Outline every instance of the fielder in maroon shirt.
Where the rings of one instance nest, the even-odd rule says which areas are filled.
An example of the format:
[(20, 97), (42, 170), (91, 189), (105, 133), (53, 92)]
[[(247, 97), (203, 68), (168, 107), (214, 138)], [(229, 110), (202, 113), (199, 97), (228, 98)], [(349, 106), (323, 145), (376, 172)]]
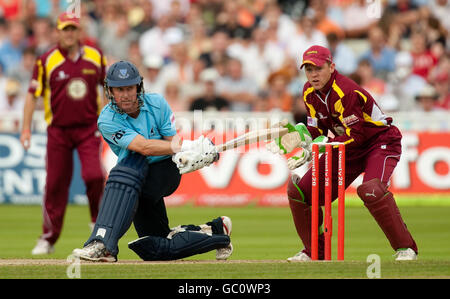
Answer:
[[(286, 153), (299, 145), (299, 140), (307, 140), (306, 144), (301, 143), (305, 149), (300, 156), (288, 159), (288, 166), (293, 169), (302, 165), (310, 160), (310, 153), (307, 148), (311, 141), (320, 136), (335, 136), (326, 139), (330, 142), (340, 142), (346, 144), (346, 173), (345, 182), (347, 188), (360, 174), (364, 173), (363, 183), (356, 189), (358, 194), (387, 237), (392, 247), (397, 253), (397, 260), (412, 260), (417, 258), (418, 249), (400, 214), (392, 193), (388, 190), (390, 178), (401, 156), (401, 133), (392, 123), (392, 119), (384, 114), (370, 94), (350, 79), (342, 75), (336, 70), (329, 50), (319, 46), (313, 46), (304, 53), (301, 68), (305, 67), (305, 73), (308, 80), (303, 89), (303, 98), (308, 114), (305, 138), (295, 140), (297, 135), (287, 136), (284, 141), (273, 142), (268, 148), (272, 151)], [(311, 169), (302, 177), (293, 175), (288, 185), (288, 198), (296, 230), (305, 247), (302, 251), (287, 260), (292, 261), (303, 261), (310, 260), (311, 252)], [(337, 198), (337, 159), (333, 159), (332, 201)], [(319, 175), (319, 204), (324, 206), (324, 175)], [(319, 259), (324, 259), (324, 233), (319, 235)], [(324, 155), (320, 159), (319, 174), (324, 173)], [(323, 223), (323, 211), (319, 209), (319, 226)], [(334, 149), (333, 156), (337, 158), (337, 149)]]
[(46, 182), (43, 201), (43, 232), (31, 254), (46, 254), (54, 252), (53, 246), (61, 233), (63, 222), (73, 170), (73, 151), (77, 150), (81, 164), (81, 176), (85, 183), (87, 197), (89, 202), (91, 221), (95, 223), (103, 190), (105, 177), (100, 158), (101, 137), (97, 129), (97, 118), (103, 106), (103, 98), (99, 92), (99, 85), (103, 85), (105, 74), (106, 60), (100, 50), (80, 43), (80, 21), (73, 15), (64, 13), (59, 16), (57, 25), (59, 41), (57, 45), (37, 59), (25, 103), (21, 142), (25, 149), (29, 149), (31, 137), (31, 122), (37, 98), (43, 98), (45, 113), (45, 119), (48, 125), (47, 131)]

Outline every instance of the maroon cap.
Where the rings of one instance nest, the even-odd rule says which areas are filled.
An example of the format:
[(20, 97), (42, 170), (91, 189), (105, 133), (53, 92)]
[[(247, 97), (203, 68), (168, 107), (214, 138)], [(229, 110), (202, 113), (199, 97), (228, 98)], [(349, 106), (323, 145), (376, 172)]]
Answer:
[(321, 66), (326, 62), (332, 62), (332, 56), (330, 51), (326, 48), (321, 46), (315, 45), (313, 46), (312, 46), (304, 52), (302, 64), (300, 68), (301, 68), (306, 64), (311, 64), (317, 66)]
[(74, 26), (78, 28), (80, 27), (80, 19), (76, 17), (76, 15), (65, 12), (61, 14), (60, 14), (57, 20), (57, 29), (60, 30), (61, 30), (70, 25)]

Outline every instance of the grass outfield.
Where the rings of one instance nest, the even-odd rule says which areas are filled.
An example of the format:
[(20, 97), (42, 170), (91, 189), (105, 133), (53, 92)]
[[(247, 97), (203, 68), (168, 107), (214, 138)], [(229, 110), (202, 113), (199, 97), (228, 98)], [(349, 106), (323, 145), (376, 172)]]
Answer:
[[(381, 259), (381, 278), (450, 278), (450, 206), (415, 206), (401, 205), (400, 210), (419, 247), (419, 260), (411, 262), (394, 262), (393, 252), (387, 240), (367, 210), (362, 205), (352, 205), (346, 208), (346, 241), (344, 262), (287, 263), (285, 259), (300, 250), (302, 246), (296, 234), (288, 207), (278, 207), (266, 208), (251, 206), (234, 208), (226, 207), (193, 207), (188, 205), (181, 207), (169, 207), (168, 212), (171, 226), (190, 223), (203, 223), (221, 215), (229, 215), (233, 221), (232, 241), (235, 251), (227, 262), (215, 262), (215, 252), (204, 253), (181, 261), (152, 263), (140, 262), (137, 256), (127, 248), (127, 243), (137, 238), (133, 226), (120, 241), (119, 263), (113, 264), (103, 264), (81, 263), (80, 270), (81, 278), (120, 278), (221, 279), (236, 279), (259, 278), (273, 279), (310, 278), (367, 278), (366, 270), (372, 264), (366, 261), (369, 254), (377, 254)], [(55, 247), (55, 253), (47, 257), (33, 257), (30, 253), (41, 231), (41, 206), (24, 206), (0, 205), (0, 278), (66, 278), (69, 264), (66, 260), (73, 248), (80, 247), (90, 234), (88, 223), (89, 219), (87, 206), (69, 205), (66, 213), (65, 224), (61, 237)], [(337, 228), (337, 211), (334, 212), (333, 260), (336, 256)]]

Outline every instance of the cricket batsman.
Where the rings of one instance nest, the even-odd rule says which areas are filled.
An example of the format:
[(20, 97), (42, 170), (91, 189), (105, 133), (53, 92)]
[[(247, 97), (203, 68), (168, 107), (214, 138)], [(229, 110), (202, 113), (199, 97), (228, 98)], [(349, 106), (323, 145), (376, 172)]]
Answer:
[[(147, 261), (180, 259), (216, 249), (216, 260), (226, 260), (232, 253), (233, 249), (230, 238), (232, 226), (231, 218), (222, 216), (200, 225), (184, 225), (170, 228), (164, 198), (172, 194), (178, 188), (182, 174), (194, 171), (210, 164), (220, 158), (212, 141), (202, 136), (195, 140), (181, 140), (176, 131), (174, 114), (164, 97), (155, 93), (144, 93), (143, 78), (135, 65), (127, 61), (119, 61), (110, 66), (106, 75), (104, 89), (109, 102), (103, 109), (98, 119), (98, 128), (104, 138), (118, 158), (118, 164), (111, 169), (105, 187), (97, 219), (92, 233), (82, 248), (73, 249), (73, 256), (84, 260), (96, 262), (116, 262), (119, 250), (118, 243), (133, 223), (139, 238), (127, 244), (140, 258)], [(182, 158), (185, 163), (176, 163)]]
[[(303, 165), (311, 160), (311, 143), (317, 140), (328, 142), (338, 142), (346, 144), (346, 171), (345, 182), (347, 188), (360, 174), (364, 173), (363, 183), (357, 188), (357, 193), (386, 236), (391, 246), (396, 252), (396, 260), (416, 260), (418, 252), (417, 246), (401, 216), (393, 195), (389, 190), (389, 180), (401, 156), (401, 134), (398, 128), (392, 124), (392, 118), (384, 114), (370, 94), (350, 79), (340, 74), (335, 68), (330, 51), (326, 48), (315, 45), (305, 51), (300, 69), (304, 68), (307, 79), (303, 89), (303, 98), (307, 111), (307, 124), (288, 125), (292, 130), (287, 134), (267, 144), (268, 151), (279, 154), (286, 154), (299, 147), (304, 148), (300, 155), (288, 158), (288, 167), (292, 170)], [(297, 232), (305, 248), (287, 260), (291, 262), (311, 261), (311, 205), (312, 173), (310, 168), (303, 177), (293, 174), (288, 184), (287, 193), (290, 207)], [(337, 170), (337, 159), (333, 159), (332, 174), (332, 201), (338, 197)], [(324, 206), (324, 176), (319, 174), (319, 205)], [(324, 259), (324, 232), (319, 235), (319, 259)], [(324, 173), (325, 164), (323, 155), (319, 163), (319, 173)], [(319, 227), (323, 222), (323, 212), (319, 208)], [(337, 148), (333, 148), (333, 156), (337, 157)], [(327, 138), (330, 132), (335, 136)]]

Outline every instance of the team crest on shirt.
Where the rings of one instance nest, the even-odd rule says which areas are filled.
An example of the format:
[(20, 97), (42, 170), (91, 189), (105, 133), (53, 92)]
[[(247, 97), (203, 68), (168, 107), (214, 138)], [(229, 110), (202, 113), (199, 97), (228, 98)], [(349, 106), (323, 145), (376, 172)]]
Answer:
[(87, 84), (83, 79), (79, 78), (75, 78), (71, 80), (70, 81), (67, 86), (67, 90), (70, 97), (74, 100), (79, 100), (83, 99), (86, 95), (88, 89)]

